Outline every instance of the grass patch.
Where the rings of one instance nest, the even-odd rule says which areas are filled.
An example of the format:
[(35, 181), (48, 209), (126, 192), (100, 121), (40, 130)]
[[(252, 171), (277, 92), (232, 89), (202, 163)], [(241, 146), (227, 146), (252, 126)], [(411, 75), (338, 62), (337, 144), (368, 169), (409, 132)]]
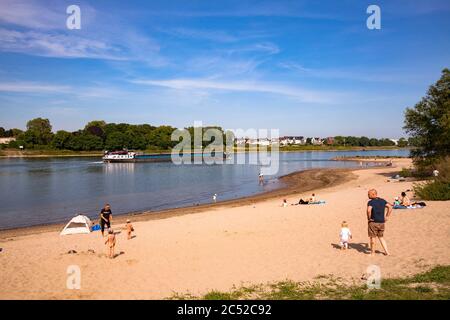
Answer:
[(183, 299), (198, 300), (243, 300), (247, 299), (262, 300), (314, 300), (318, 299), (337, 300), (450, 300), (450, 266), (437, 266), (431, 270), (408, 278), (394, 278), (382, 280), (380, 289), (368, 289), (365, 284), (359, 285), (351, 285), (345, 284), (339, 279), (334, 278), (331, 276), (321, 276), (312, 282), (297, 282), (289, 280), (282, 281), (260, 285), (235, 287), (227, 292), (213, 290), (201, 296), (194, 296), (190, 294), (175, 294), (168, 299), (183, 300)]
[(432, 181), (434, 182), (416, 184), (414, 187), (414, 190), (418, 198), (425, 200), (442, 200), (440, 201), (450, 200), (450, 182)]

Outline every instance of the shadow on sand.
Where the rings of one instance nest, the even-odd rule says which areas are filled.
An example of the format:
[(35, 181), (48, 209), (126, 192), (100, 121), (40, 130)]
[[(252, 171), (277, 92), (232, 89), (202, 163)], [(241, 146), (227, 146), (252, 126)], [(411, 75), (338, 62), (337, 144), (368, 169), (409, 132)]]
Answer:
[[(352, 249), (356, 250), (361, 253), (368, 254), (370, 253), (369, 247), (368, 243), (349, 243), (349, 250)], [(331, 243), (332, 247), (339, 250), (341, 249), (341, 246), (339, 244)], [(380, 251), (376, 250), (375, 249), (375, 253), (381, 253)]]

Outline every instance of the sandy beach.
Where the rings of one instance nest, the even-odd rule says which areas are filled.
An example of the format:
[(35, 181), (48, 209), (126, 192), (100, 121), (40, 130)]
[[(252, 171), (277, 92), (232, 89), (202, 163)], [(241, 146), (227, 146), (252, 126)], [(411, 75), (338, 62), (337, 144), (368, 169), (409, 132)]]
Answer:
[[(45, 229), (31, 228), (24, 232), (13, 230), (0, 233), (0, 299), (161, 299), (169, 297), (175, 292), (201, 294), (213, 289), (224, 290), (243, 284), (256, 284), (287, 279), (296, 281), (311, 280), (320, 275), (333, 275), (349, 282), (362, 283), (361, 276), (370, 264), (379, 265), (383, 278), (411, 275), (428, 269), (439, 264), (450, 264), (450, 201), (427, 201), (426, 208), (411, 210), (395, 210), (387, 223), (385, 237), (392, 256), (377, 254), (372, 257), (366, 253), (367, 235), (366, 206), (368, 189), (376, 188), (380, 196), (390, 201), (401, 192), (412, 188), (413, 182), (387, 182), (388, 177), (411, 164), (410, 159), (393, 159), (394, 166), (341, 171), (339, 175), (327, 171), (313, 171), (317, 184), (310, 182), (309, 188), (299, 188), (300, 181), (288, 188), (271, 194), (231, 203), (192, 209), (180, 209), (165, 216), (150, 219), (144, 215), (132, 217), (137, 236), (129, 241), (122, 230), (123, 218), (114, 220), (113, 228), (121, 233), (117, 235), (117, 257), (113, 260), (106, 258), (106, 247), (100, 233), (95, 231), (88, 235), (60, 236), (56, 226)], [(338, 249), (340, 222), (347, 221), (353, 234), (351, 249), (344, 252)], [(75, 264), (81, 269), (81, 290), (66, 289), (67, 267)], [(306, 198), (314, 191), (317, 199), (325, 200), (327, 204), (280, 207), (284, 198), (295, 204), (301, 197)], [(319, 188), (327, 177), (334, 177), (325, 188)], [(290, 179), (303, 179), (295, 175)], [(74, 249), (77, 254), (67, 254)]]

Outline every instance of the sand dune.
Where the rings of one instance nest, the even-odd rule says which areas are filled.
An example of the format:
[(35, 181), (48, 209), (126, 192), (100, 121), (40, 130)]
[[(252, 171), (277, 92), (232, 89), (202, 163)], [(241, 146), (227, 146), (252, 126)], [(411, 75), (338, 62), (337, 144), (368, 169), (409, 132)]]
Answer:
[[(0, 239), (0, 299), (131, 299), (135, 298), (156, 299), (168, 297), (174, 292), (200, 294), (212, 289), (228, 290), (234, 285), (282, 280), (310, 280), (319, 275), (330, 274), (361, 284), (360, 276), (371, 263), (380, 266), (383, 277), (402, 276), (423, 271), (437, 264), (450, 264), (450, 202), (429, 202), (427, 207), (417, 210), (395, 210), (386, 227), (385, 237), (392, 255), (387, 257), (381, 254), (372, 257), (364, 253), (368, 239), (365, 212), (368, 188), (377, 188), (380, 196), (391, 200), (402, 191), (412, 188), (412, 182), (386, 182), (386, 176), (399, 169), (385, 167), (353, 171), (354, 179), (322, 190), (315, 190), (318, 198), (326, 200), (326, 205), (297, 206), (281, 207), (282, 198), (286, 198), (292, 203), (309, 194), (295, 194), (251, 201), (237, 206), (214, 207), (200, 212), (157, 220), (135, 222), (136, 237), (128, 242), (124, 233), (118, 235), (117, 253), (123, 252), (112, 261), (105, 256), (106, 248), (99, 232), (83, 235), (61, 237), (57, 231)], [(347, 220), (354, 235), (352, 249), (345, 252), (336, 249), (341, 220)], [(81, 290), (66, 289), (67, 268), (71, 264), (81, 268)], [(409, 160), (395, 160), (396, 166), (409, 166)], [(70, 250), (76, 250), (78, 254), (66, 254)], [(120, 231), (120, 224), (114, 228)]]

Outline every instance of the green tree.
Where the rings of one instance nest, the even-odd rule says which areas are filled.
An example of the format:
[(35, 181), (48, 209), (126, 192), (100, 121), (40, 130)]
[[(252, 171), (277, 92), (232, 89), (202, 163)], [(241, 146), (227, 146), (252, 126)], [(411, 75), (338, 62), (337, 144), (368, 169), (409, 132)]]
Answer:
[(105, 130), (106, 122), (102, 120), (98, 121), (97, 119), (96, 121), (92, 121), (87, 124), (84, 129), (84, 132), (101, 138), (103, 139), (105, 135)]
[(106, 149), (111, 151), (116, 150), (120, 150), (126, 148), (128, 148), (128, 138), (126, 134), (121, 132), (113, 132), (107, 136), (105, 143), (105, 147)]
[(359, 138), (359, 146), (365, 147), (370, 145), (370, 139), (367, 137), (363, 137), (365, 136)]
[(401, 148), (408, 146), (408, 141), (404, 138), (403, 137), (399, 139), (398, 142), (398, 147), (402, 147)]
[(24, 140), (28, 143), (34, 145), (39, 145), (43, 146), (48, 145), (51, 141), (53, 136), (52, 131), (52, 127), (49, 120), (41, 118), (37, 118), (32, 120), (28, 121), (27, 126), (27, 130), (24, 134)]
[(54, 136), (52, 142), (52, 146), (57, 149), (69, 149), (69, 141), (71, 140), (72, 136), (73, 135), (69, 132), (63, 130), (59, 130)]
[(147, 144), (148, 148), (152, 148), (156, 147), (160, 149), (167, 149), (174, 146), (176, 142), (171, 141), (171, 134), (176, 129), (170, 126), (160, 126), (148, 133), (146, 136)]
[(450, 70), (446, 68), (442, 72), (441, 78), (429, 88), (425, 97), (412, 108), (407, 108), (405, 112), (405, 124), (404, 129), (414, 140), (414, 144), (416, 148), (412, 151), (413, 156), (418, 160), (425, 159), (433, 162), (450, 154)]
[(89, 134), (82, 132), (83, 133), (78, 133), (71, 136), (67, 144), (68, 149), (76, 151), (93, 151), (102, 150), (103, 148), (103, 141), (100, 137)]
[(369, 141), (369, 146), (378, 146), (380, 145), (379, 140), (375, 138), (371, 138)]
[(23, 135), (23, 131), (19, 129), (15, 128), (11, 129), (10, 129), (6, 131), (6, 137), (17, 137), (21, 135), (22, 133)]

